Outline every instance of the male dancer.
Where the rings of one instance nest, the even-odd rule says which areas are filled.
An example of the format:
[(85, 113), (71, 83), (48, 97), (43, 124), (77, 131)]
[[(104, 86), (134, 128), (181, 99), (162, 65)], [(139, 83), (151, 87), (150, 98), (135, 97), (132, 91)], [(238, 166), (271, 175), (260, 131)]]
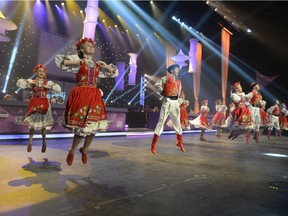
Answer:
[[(254, 134), (253, 138), (258, 145), (259, 142), (259, 132), (261, 123), (260, 106), (261, 106), (260, 101), (262, 100), (262, 96), (260, 92), (260, 87), (258, 83), (257, 82), (253, 82), (250, 86), (252, 90), (251, 92), (246, 95), (246, 97), (251, 105), (250, 109), (252, 120), (254, 132)], [(248, 140), (250, 136), (250, 131), (248, 131), (245, 136), (246, 143), (248, 143)]]
[(268, 109), (267, 108), (267, 112), (270, 124), (269, 123), (268, 132), (268, 138), (270, 141), (271, 137), (271, 133), (274, 127), (276, 130), (276, 136), (278, 136), (282, 139), (281, 133), (280, 130), (279, 118), (280, 112), (279, 103), (278, 99), (274, 99), (273, 101), (273, 105)]
[(178, 98), (181, 92), (181, 81), (178, 76), (180, 69), (178, 64), (173, 64), (167, 68), (168, 73), (166, 75), (156, 82), (155, 86), (158, 91), (158, 94), (161, 96), (160, 99), (162, 102), (159, 119), (156, 127), (154, 132), (154, 136), (151, 145), (151, 152), (155, 155), (157, 150), (156, 148), (156, 144), (160, 135), (163, 131), (163, 128), (168, 115), (172, 121), (174, 129), (176, 133), (177, 141), (177, 146), (179, 146), (182, 152), (186, 152), (183, 145), (182, 134), (182, 130), (180, 122), (180, 109), (179, 105)]

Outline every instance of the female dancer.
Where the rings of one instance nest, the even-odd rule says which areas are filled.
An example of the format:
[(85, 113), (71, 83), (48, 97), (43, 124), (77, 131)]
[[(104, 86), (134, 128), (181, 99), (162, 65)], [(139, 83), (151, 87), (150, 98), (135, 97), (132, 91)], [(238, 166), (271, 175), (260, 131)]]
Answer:
[(82, 160), (83, 164), (87, 164), (87, 151), (97, 131), (105, 131), (108, 125), (107, 122), (106, 110), (105, 105), (102, 99), (102, 91), (97, 88), (97, 77), (104, 77), (109, 78), (118, 76), (118, 72), (117, 67), (111, 64), (109, 65), (102, 61), (93, 61), (94, 47), (94, 41), (89, 38), (83, 38), (78, 42), (76, 46), (78, 53), (78, 57), (74, 55), (68, 56), (60, 55), (56, 56), (55, 63), (56, 61), (57, 66), (63, 69), (69, 70), (69, 66), (78, 68), (78, 71), (76, 75), (77, 82), (77, 86), (72, 89), (69, 95), (66, 105), (64, 114), (63, 125), (66, 128), (74, 132), (74, 137), (71, 148), (67, 156), (66, 161), (68, 165), (72, 165), (75, 151), (84, 136), (86, 136), (83, 147), (79, 149), (82, 155)]
[(189, 123), (193, 125), (193, 126), (197, 128), (197, 127), (201, 128), (200, 139), (202, 141), (206, 141), (205, 137), (204, 139), (205, 130), (211, 130), (212, 128), (212, 127), (207, 118), (207, 114), (208, 114), (210, 110), (208, 106), (208, 100), (203, 100), (201, 104), (200, 113), (201, 114)]
[(219, 99), (215, 101), (215, 106), (216, 112), (212, 120), (213, 126), (217, 127), (217, 131), (216, 134), (217, 138), (220, 138), (221, 136), (221, 126), (222, 128), (225, 124), (225, 118), (226, 120), (225, 113), (226, 109), (227, 111), (227, 106), (223, 105), (222, 104), (221, 99)]
[(232, 101), (235, 105), (235, 109), (231, 112), (231, 118), (229, 118), (229, 121), (226, 127), (231, 128), (230, 136), (229, 134), (228, 138), (233, 140), (240, 135), (245, 133), (245, 140), (247, 144), (248, 142), (248, 138), (247, 133), (250, 133), (250, 131), (252, 127), (252, 120), (250, 111), (246, 105), (244, 104), (246, 103), (245, 94), (242, 90), (242, 86), (241, 86), (240, 82), (237, 82), (231, 86), (231, 90), (232, 90), (230, 98), (231, 98), (231, 103)]
[(280, 137), (282, 137), (282, 131), (284, 130), (288, 130), (287, 116), (286, 118), (287, 115), (288, 117), (288, 111), (287, 111), (285, 103), (281, 103), (279, 107), (280, 109), (279, 120), (280, 130), (279, 134), (280, 132)]
[(26, 114), (24, 118), (23, 123), (28, 125), (29, 129), (29, 142), (27, 147), (27, 151), (30, 152), (32, 151), (32, 141), (34, 133), (34, 130), (41, 130), (42, 138), (43, 142), (41, 151), (43, 154), (46, 150), (46, 129), (51, 129), (53, 124), (53, 120), (51, 110), (51, 106), (47, 98), (47, 92), (50, 90), (56, 93), (60, 93), (61, 89), (59, 85), (50, 81), (48, 81), (46, 76), (47, 68), (43, 64), (39, 64), (35, 66), (33, 71), (36, 75), (36, 79), (32, 80), (33, 79), (18, 79), (16, 86), (22, 89), (31, 88), (33, 93), (31, 98), (29, 101), (28, 108)]
[(188, 115), (187, 108), (189, 105), (189, 101), (187, 100), (185, 100), (185, 96), (184, 91), (181, 91), (180, 95), (178, 100), (180, 104), (180, 120), (181, 126), (183, 130), (190, 130), (189, 116)]
[(267, 128), (269, 125), (268, 117), (265, 108), (266, 110), (266, 102), (265, 100), (261, 100), (260, 103), (260, 118), (261, 116), (260, 130), (259, 135), (263, 135), (262, 134), (265, 128)]

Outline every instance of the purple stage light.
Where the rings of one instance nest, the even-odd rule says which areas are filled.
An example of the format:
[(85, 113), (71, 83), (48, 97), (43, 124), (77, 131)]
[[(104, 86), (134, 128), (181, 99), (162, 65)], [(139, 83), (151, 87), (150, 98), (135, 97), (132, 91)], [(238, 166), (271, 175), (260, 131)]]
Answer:
[(47, 13), (45, 5), (41, 2), (42, 1), (37, 0), (34, 5), (33, 8), (33, 12), (37, 25), (41, 27), (46, 27), (48, 26), (47, 19), (48, 14)]

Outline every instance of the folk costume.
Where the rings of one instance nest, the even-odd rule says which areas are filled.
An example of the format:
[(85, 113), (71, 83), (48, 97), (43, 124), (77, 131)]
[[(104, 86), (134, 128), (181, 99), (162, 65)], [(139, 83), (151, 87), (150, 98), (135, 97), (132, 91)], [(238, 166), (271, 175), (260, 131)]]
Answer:
[(167, 118), (169, 116), (172, 122), (174, 129), (176, 133), (177, 142), (177, 146), (179, 146), (182, 152), (186, 152), (183, 145), (182, 134), (182, 130), (180, 122), (180, 108), (178, 100), (181, 90), (182, 86), (181, 85), (181, 81), (178, 77), (179, 69), (179, 64), (173, 64), (167, 68), (167, 72), (165, 76), (158, 80), (155, 85), (159, 95), (161, 96), (160, 99), (162, 102), (159, 119), (155, 129), (153, 139), (151, 145), (151, 151), (154, 155), (157, 152), (156, 145), (159, 138), (163, 131), (164, 125)]
[(189, 101), (187, 100), (185, 100), (185, 95), (183, 91), (182, 91), (180, 95), (179, 100), (178, 99), (180, 106), (180, 121), (182, 129), (183, 130), (190, 130), (189, 116), (188, 113), (187, 109), (189, 105)]
[(280, 134), (282, 137), (282, 131), (284, 130), (288, 130), (288, 121), (287, 123), (288, 110), (286, 109), (286, 105), (283, 103), (281, 103), (279, 107), (280, 109), (279, 120), (280, 130)]
[[(228, 123), (227, 127), (232, 129), (231, 130), (230, 135), (229, 134), (228, 138), (233, 140), (234, 139), (240, 135), (247, 132), (251, 130), (252, 126), (252, 120), (250, 110), (247, 108), (246, 103), (245, 94), (242, 90), (242, 86), (241, 86), (240, 82), (236, 82), (235, 84), (231, 86), (232, 92), (230, 97), (231, 101), (235, 104), (235, 108), (231, 113), (231, 117), (229, 122)], [(246, 135), (245, 137), (245, 141), (248, 143)]]
[[(261, 124), (260, 105), (261, 107), (260, 101), (262, 100), (262, 96), (259, 90), (260, 90), (258, 83), (254, 82), (249, 86), (252, 88), (252, 91), (246, 95), (247, 100), (248, 99), (251, 106), (249, 107), (250, 109), (252, 120), (252, 122), (254, 133), (253, 139), (257, 142), (255, 143), (259, 143), (259, 132)], [(250, 132), (246, 132), (248, 133), (247, 136), (250, 136)]]
[(268, 116), (266, 110), (266, 102), (265, 100), (261, 100), (260, 103), (260, 115), (261, 119), (260, 128), (259, 134), (260, 136), (263, 132), (265, 128), (268, 128), (269, 124)]
[(78, 56), (74, 55), (57, 55), (55, 59), (56, 66), (68, 71), (76, 72), (76, 79), (77, 85), (71, 90), (65, 108), (64, 116), (62, 125), (74, 133), (74, 137), (72, 145), (67, 157), (66, 161), (68, 165), (72, 165), (75, 151), (83, 136), (85, 136), (85, 141), (83, 147), (79, 149), (82, 155), (82, 161), (85, 165), (87, 162), (87, 155), (86, 153), (95, 135), (99, 131), (104, 131), (108, 128), (106, 109), (104, 102), (102, 99), (103, 92), (97, 87), (97, 81), (98, 77), (105, 78), (112, 78), (118, 76), (118, 71), (115, 65), (112, 64), (108, 65), (104, 62), (100, 61), (93, 61), (92, 59), (94, 52), (94, 41), (89, 38), (82, 38), (76, 45)]
[(280, 114), (279, 101), (276, 99), (273, 100), (273, 105), (268, 109), (267, 110), (268, 117), (270, 124), (268, 128), (268, 137), (269, 141), (271, 138), (271, 134), (274, 127), (276, 130), (276, 136), (278, 136), (282, 139), (281, 133), (280, 131), (279, 116)]
[(200, 111), (200, 115), (194, 119), (190, 121), (190, 125), (191, 123), (195, 128), (199, 128), (201, 129), (200, 138), (201, 141), (206, 141), (205, 137), (204, 139), (205, 130), (211, 130), (212, 128), (212, 126), (208, 120), (207, 116), (210, 110), (210, 108), (208, 106), (208, 100), (203, 100), (201, 103)]
[(216, 135), (218, 139), (219, 138), (221, 137), (221, 126), (222, 128), (225, 124), (225, 122), (226, 118), (225, 113), (227, 109), (227, 107), (226, 105), (222, 105), (221, 99), (219, 99), (215, 101), (215, 108), (216, 112), (213, 117), (212, 121), (213, 127), (214, 125), (217, 129)]
[(46, 150), (46, 130), (50, 130), (53, 124), (53, 120), (52, 115), (50, 102), (48, 101), (47, 94), (50, 91), (57, 93), (61, 93), (61, 87), (57, 84), (47, 79), (46, 75), (47, 67), (41, 64), (35, 66), (33, 71), (36, 75), (36, 79), (19, 79), (16, 84), (21, 89), (31, 88), (32, 92), (32, 97), (30, 98), (27, 111), (23, 120), (24, 124), (28, 125), (29, 130), (29, 143), (27, 147), (27, 151), (30, 152), (32, 151), (32, 139), (34, 134), (34, 130), (41, 130), (43, 141), (42, 148), (41, 150), (43, 154)]

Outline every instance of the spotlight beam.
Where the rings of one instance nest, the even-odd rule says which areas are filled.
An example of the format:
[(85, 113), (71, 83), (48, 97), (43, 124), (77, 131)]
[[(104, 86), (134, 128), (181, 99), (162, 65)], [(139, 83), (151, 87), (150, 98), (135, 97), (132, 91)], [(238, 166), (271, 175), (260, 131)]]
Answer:
[(135, 85), (132, 89), (131, 89), (126, 92), (113, 100), (113, 102), (114, 102), (121, 98), (127, 94), (129, 93), (136, 88), (140, 86), (140, 84)]
[(5, 93), (6, 93), (7, 87), (10, 77), (13, 67), (14, 63), (16, 58), (17, 52), (19, 45), (23, 32), (25, 24), (25, 20), (26, 15), (24, 14), (21, 21), (21, 25), (17, 33), (17, 34), (15, 42), (12, 53), (10, 60), (8, 69), (4, 85), (2, 92)]
[(118, 81), (113, 88), (105, 100), (105, 102), (108, 101), (108, 100), (115, 90), (115, 89), (121, 81), (122, 78), (123, 80), (124, 78), (124, 77), (128, 69), (128, 67), (122, 75), (120, 80), (119, 78), (119, 80)]
[(129, 102), (128, 104), (131, 104), (134, 100), (140, 93), (139, 91)]

